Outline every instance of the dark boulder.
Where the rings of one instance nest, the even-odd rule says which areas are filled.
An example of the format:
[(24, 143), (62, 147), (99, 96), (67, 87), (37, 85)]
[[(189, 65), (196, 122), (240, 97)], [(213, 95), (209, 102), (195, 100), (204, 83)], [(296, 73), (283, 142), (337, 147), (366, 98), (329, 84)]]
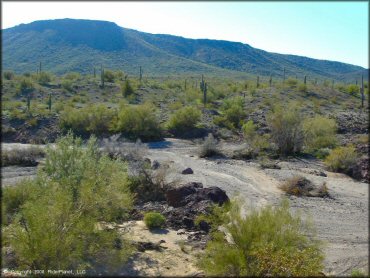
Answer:
[(166, 199), (168, 204), (174, 207), (180, 207), (192, 202), (198, 202), (206, 200), (212, 201), (214, 203), (221, 205), (229, 200), (228, 195), (227, 197), (226, 192), (218, 187), (212, 186), (214, 187), (203, 188), (202, 183), (193, 182), (184, 185), (180, 187), (171, 189), (166, 192)]
[(185, 201), (186, 203), (193, 202), (198, 202), (206, 200), (209, 200), (220, 205), (224, 204), (224, 203), (229, 201), (229, 199), (227, 195), (226, 196), (226, 192), (218, 187), (212, 186), (214, 187), (203, 188), (199, 189), (193, 194), (189, 195), (185, 197)]
[(167, 190), (166, 195), (166, 200), (169, 205), (175, 207), (180, 207), (186, 205), (185, 198), (187, 196), (195, 193), (197, 189), (201, 188), (203, 187), (202, 183), (196, 182), (191, 182), (180, 187)]
[(183, 170), (182, 173), (182, 174), (186, 175), (189, 174), (193, 174), (193, 170), (191, 168), (187, 168)]

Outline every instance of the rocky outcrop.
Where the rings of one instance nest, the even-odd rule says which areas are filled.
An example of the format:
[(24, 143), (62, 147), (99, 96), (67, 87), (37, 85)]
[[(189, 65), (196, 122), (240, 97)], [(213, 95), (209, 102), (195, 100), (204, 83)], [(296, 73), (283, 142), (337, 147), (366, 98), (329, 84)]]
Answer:
[(340, 112), (342, 113), (338, 113), (335, 115), (331, 115), (331, 117), (335, 119), (338, 125), (338, 133), (345, 134), (345, 133), (356, 134), (361, 134), (368, 133), (368, 121), (369, 123), (368, 115), (367, 113), (347, 112)]
[(171, 189), (166, 192), (166, 201), (158, 202), (148, 202), (141, 205), (137, 205), (130, 215), (130, 218), (134, 220), (139, 220), (143, 219), (143, 213), (150, 211), (157, 211), (164, 215), (166, 219), (166, 226), (177, 230), (181, 229), (192, 230), (201, 230), (207, 233), (210, 229), (209, 223), (202, 221), (197, 227), (194, 222), (197, 216), (201, 214), (209, 214), (211, 209), (212, 205), (216, 204), (221, 205), (230, 200), (229, 199), (224, 190), (214, 186), (214, 187), (203, 188), (202, 183), (192, 182), (179, 187)]
[(180, 207), (192, 202), (199, 202), (204, 200), (208, 200), (221, 205), (229, 200), (229, 199), (224, 190), (223, 190), (218, 187), (213, 187), (203, 188), (202, 183), (196, 182), (191, 182), (180, 187), (171, 189), (166, 192), (166, 200), (169, 205), (175, 207)]
[(369, 157), (365, 155), (358, 159), (351, 172), (351, 176), (356, 179), (364, 182), (368, 182), (370, 181), (369, 170)]

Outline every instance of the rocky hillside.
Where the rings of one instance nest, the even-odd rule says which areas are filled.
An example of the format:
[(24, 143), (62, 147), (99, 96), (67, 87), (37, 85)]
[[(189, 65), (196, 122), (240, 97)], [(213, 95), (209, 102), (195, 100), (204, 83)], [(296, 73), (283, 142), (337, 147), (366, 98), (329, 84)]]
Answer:
[(120, 69), (130, 74), (137, 74), (141, 65), (145, 74), (152, 75), (184, 74), (188, 75), (201, 73), (222, 76), (244, 77), (254, 75), (258, 75), (282, 77), (284, 67), (288, 76), (302, 76), (307, 75), (311, 78), (346, 80), (351, 81), (363, 74), (368, 77), (368, 70), (361, 67), (337, 62), (313, 59), (294, 55), (285, 55), (267, 52), (243, 43), (208, 39), (190, 39), (169, 35), (156, 35), (123, 28), (111, 22), (90, 20), (60, 19), (52, 20), (36, 21), (29, 24), (22, 24), (2, 31), (3, 59), (3, 68), (7, 70), (14, 70), (18, 72), (35, 71), (39, 62), (43, 62), (43, 69), (56, 73), (64, 73), (68, 71), (77, 71), (83, 73), (91, 73), (93, 67), (99, 67), (102, 63), (106, 68)]

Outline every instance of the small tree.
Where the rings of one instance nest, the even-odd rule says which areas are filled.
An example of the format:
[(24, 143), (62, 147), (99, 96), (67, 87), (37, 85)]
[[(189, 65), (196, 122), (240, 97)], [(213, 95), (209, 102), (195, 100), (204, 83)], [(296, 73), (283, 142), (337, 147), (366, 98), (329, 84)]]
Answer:
[(322, 116), (317, 115), (316, 117), (305, 119), (303, 122), (303, 128), (305, 136), (305, 144), (308, 149), (312, 150), (316, 150), (322, 148), (331, 147), (335, 146), (336, 142), (336, 138), (335, 136), (337, 127), (336, 123), (334, 119), (330, 119)]
[(113, 273), (127, 260), (132, 250), (130, 244), (121, 238), (117, 231), (111, 230), (105, 230), (100, 222), (116, 221), (121, 218), (125, 218), (132, 207), (133, 200), (127, 184), (127, 166), (118, 160), (114, 161), (105, 156), (100, 156), (97, 150), (96, 139), (90, 139), (86, 147), (82, 147), (82, 140), (73, 138), (71, 134), (57, 141), (56, 146), (48, 149), (44, 169), (38, 172), (36, 179), (23, 182), (27, 186), (21, 185), (22, 189), (26, 189), (27, 195), (20, 191), (15, 192), (11, 195), (7, 192), (6, 199), (11, 208), (7, 213), (13, 213), (13, 217), (8, 217), (11, 221), (3, 238), (14, 250), (19, 269), (85, 269), (89, 275), (102, 274), (103, 270)]
[(293, 104), (288, 104), (288, 106), (285, 110), (281, 107), (275, 106), (272, 113), (269, 114), (267, 118), (268, 120), (268, 124), (271, 130), (271, 137), (281, 155), (287, 155), (296, 153), (300, 152), (304, 142), (304, 135), (302, 127), (302, 118), (299, 107)]

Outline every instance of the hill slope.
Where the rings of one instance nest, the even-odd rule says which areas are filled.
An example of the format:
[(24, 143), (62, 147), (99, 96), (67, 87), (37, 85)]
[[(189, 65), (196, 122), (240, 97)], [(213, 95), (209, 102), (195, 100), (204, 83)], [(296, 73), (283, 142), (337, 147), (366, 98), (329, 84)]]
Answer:
[(271, 75), (282, 76), (284, 66), (288, 75), (307, 75), (311, 78), (328, 78), (348, 80), (362, 73), (367, 76), (368, 71), (361, 67), (338, 62), (313, 59), (294, 55), (285, 55), (267, 52), (242, 43), (207, 39), (188, 39), (175, 36), (150, 34), (120, 27), (114, 23), (105, 21), (65, 19), (37, 21), (29, 24), (22, 24), (2, 31), (3, 55), (3, 69), (11, 69), (19, 72), (36, 71), (38, 62), (43, 61), (44, 69), (57, 73), (63, 73), (67, 71), (91, 72), (93, 67), (102, 64), (108, 68), (121, 69), (130, 74), (137, 74), (139, 66), (143, 67), (145, 73), (152, 75), (195, 74), (208, 74), (222, 76)]

